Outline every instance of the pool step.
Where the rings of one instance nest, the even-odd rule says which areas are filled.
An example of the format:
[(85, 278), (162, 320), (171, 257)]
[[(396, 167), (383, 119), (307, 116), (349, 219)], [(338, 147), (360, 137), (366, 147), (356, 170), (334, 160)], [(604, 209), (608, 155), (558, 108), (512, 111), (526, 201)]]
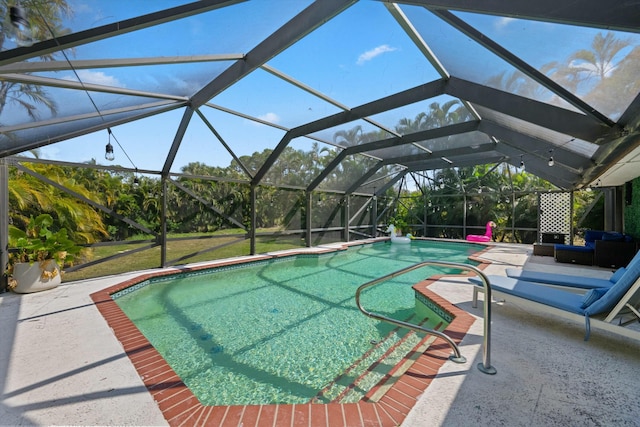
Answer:
[[(311, 402), (316, 403), (347, 403), (360, 401), (373, 387), (380, 388), (379, 383), (388, 381), (392, 377), (389, 372), (400, 362), (423, 340), (422, 336), (402, 328), (394, 328), (384, 339), (377, 343), (365, 354), (323, 389)], [(413, 314), (406, 322), (422, 325), (429, 323), (429, 318), (418, 321)]]
[[(354, 387), (348, 388), (336, 402), (343, 403), (353, 403), (363, 399), (370, 401), (378, 401), (391, 387), (411, 366), (420, 354), (424, 353), (436, 338), (432, 336), (425, 338), (423, 334), (419, 334), (414, 331), (410, 331), (391, 349), (375, 365), (371, 367), (354, 382), (362, 392), (356, 393)], [(429, 319), (425, 319), (418, 324), (436, 330), (442, 328), (442, 322), (435, 325), (429, 323)], [(361, 396), (363, 390), (365, 395)]]
[[(412, 348), (406, 353), (404, 353), (404, 360), (397, 362), (393, 369), (381, 378), (379, 382), (366, 393), (364, 400), (371, 402), (378, 402), (403, 374), (410, 369), (413, 363), (419, 356), (425, 352), (437, 337), (433, 336), (429, 336), (429, 337), (418, 340), (418, 345)], [(433, 329), (437, 330), (439, 327)]]

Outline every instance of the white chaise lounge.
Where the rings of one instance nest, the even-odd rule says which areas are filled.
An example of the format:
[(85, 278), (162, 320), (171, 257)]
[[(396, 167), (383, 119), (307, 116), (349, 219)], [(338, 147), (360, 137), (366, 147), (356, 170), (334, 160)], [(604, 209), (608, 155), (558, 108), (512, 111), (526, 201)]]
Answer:
[[(585, 322), (586, 333), (585, 340), (589, 338), (590, 328), (595, 327), (640, 340), (640, 328), (632, 328), (624, 327), (631, 323), (640, 320), (640, 253), (639, 251), (611, 286), (593, 287), (584, 293), (584, 286), (581, 293), (578, 288), (564, 285), (567, 289), (562, 289), (535, 282), (509, 277), (491, 275), (487, 276), (491, 285), (492, 295), (507, 302), (513, 301), (530, 308), (556, 314), (566, 318)], [(473, 283), (480, 286), (474, 286), (473, 304), (476, 305), (478, 292), (483, 292), (481, 280), (474, 278), (469, 278)]]

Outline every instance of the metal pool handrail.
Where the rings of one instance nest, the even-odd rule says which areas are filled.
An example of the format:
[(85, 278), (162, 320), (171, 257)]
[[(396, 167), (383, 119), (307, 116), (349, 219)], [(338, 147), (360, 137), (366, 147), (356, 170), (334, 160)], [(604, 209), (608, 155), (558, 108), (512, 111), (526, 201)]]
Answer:
[(421, 262), (365, 283), (358, 288), (355, 295), (356, 303), (360, 311), (369, 317), (399, 326), (443, 338), (451, 347), (454, 353), (448, 358), (452, 361), (458, 363), (466, 363), (466, 358), (462, 356), (456, 343), (447, 335), (441, 332), (433, 330), (378, 314), (366, 310), (362, 305), (360, 301), (360, 295), (363, 290), (406, 273), (428, 265), (435, 266), (453, 267), (453, 268), (471, 271), (478, 275), (483, 283), (484, 293), (484, 331), (483, 354), (483, 362), (476, 365), (480, 371), (487, 374), (494, 374), (498, 371), (490, 365), (490, 334), (491, 312), (491, 289), (489, 280), (485, 274), (476, 267), (466, 264), (442, 261), (432, 261), (430, 260)]

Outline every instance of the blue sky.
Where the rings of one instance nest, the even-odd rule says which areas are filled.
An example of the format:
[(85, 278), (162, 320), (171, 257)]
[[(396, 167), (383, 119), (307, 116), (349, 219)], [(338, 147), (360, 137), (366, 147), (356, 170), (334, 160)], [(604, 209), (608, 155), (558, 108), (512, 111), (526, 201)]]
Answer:
[[(380, 1), (361, 1), (270, 61), (269, 65), (348, 107), (353, 107), (439, 78), (438, 74), (412, 43)], [(70, 55), (70, 60), (244, 53), (310, 2), (298, 0), (282, 1), (274, 9), (272, 0), (254, 0), (234, 7), (78, 47)], [(283, 82), (265, 71), (259, 70), (213, 99), (212, 103), (257, 117), (285, 127), (295, 127), (341, 110)], [(551, 59), (562, 60), (575, 50), (588, 48), (590, 41), (598, 31), (559, 25), (461, 13), (461, 17), (496, 41), (537, 67)], [(226, 61), (202, 64), (112, 68), (77, 71), (84, 83), (116, 85), (125, 88), (190, 96), (201, 85), (230, 64)], [(455, 75), (466, 78), (495, 74), (503, 67), (502, 61), (487, 53), (422, 8), (402, 7), (437, 53), (446, 59), (445, 66)], [(139, 169), (158, 169), (162, 167), (182, 115), (182, 109), (133, 123), (112, 128), (113, 134)], [(174, 1), (129, 1), (69, 0), (74, 14), (67, 26), (75, 30), (87, 29), (183, 3)], [(229, 145), (241, 156), (274, 147), (284, 132), (203, 107), (203, 112)], [(195, 114), (193, 124), (188, 131), (172, 171), (191, 161), (201, 161), (211, 165), (226, 166), (231, 159)], [(106, 130), (41, 149), (42, 157), (75, 161), (87, 161), (93, 158), (104, 164), (104, 147), (108, 138)], [(387, 113), (375, 119), (391, 128), (403, 117), (412, 118), (428, 108), (430, 101)], [(90, 110), (90, 101), (85, 93), (79, 91), (70, 98), (59, 101), (59, 116)], [(134, 104), (127, 96), (91, 93), (101, 110)], [(117, 144), (112, 141), (116, 151), (116, 164), (132, 166)], [(57, 78), (75, 79), (71, 72), (49, 74)], [(320, 135), (330, 141), (333, 130)], [(295, 142), (296, 149), (312, 143)]]

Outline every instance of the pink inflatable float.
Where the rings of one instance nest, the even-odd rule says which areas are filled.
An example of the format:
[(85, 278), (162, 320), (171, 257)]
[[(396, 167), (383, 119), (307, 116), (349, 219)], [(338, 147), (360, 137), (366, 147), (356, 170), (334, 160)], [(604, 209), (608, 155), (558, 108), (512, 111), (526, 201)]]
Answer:
[(484, 235), (467, 235), (466, 238), (467, 241), (478, 242), (487, 242), (491, 241), (492, 235), (492, 229), (497, 226), (496, 225), (493, 221), (489, 221), (486, 225), (486, 231)]

